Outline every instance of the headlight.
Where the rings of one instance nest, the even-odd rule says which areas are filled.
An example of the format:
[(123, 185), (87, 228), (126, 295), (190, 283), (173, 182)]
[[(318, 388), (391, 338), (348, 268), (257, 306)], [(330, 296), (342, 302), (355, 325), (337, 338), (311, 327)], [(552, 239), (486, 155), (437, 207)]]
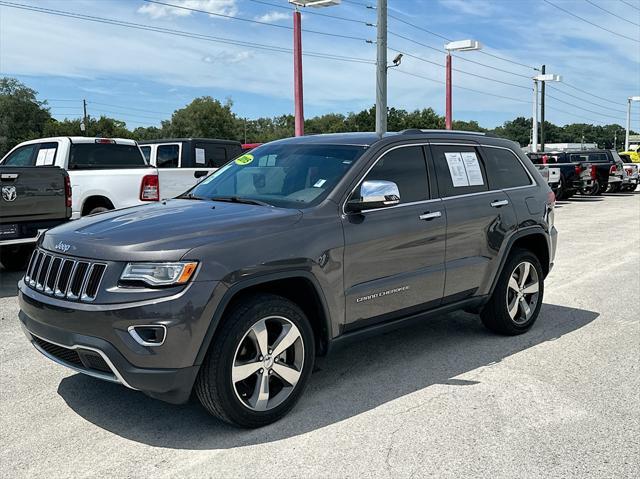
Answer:
[(184, 284), (190, 279), (195, 271), (197, 266), (197, 262), (172, 262), (170, 263), (128, 263), (123, 272), (120, 279), (124, 281), (141, 281), (152, 286), (163, 286)]

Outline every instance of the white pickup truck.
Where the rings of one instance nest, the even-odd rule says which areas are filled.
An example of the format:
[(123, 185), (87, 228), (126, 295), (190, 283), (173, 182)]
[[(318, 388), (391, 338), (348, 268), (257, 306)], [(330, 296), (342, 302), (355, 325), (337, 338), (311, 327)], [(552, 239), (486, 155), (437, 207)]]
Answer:
[(31, 166), (57, 166), (67, 171), (71, 182), (72, 196), (72, 212), (71, 219), (112, 209), (133, 206), (160, 199), (160, 184), (157, 170), (146, 161), (136, 142), (128, 139), (113, 139), (86, 137), (54, 137), (23, 142), (15, 147), (0, 160), (0, 165), (16, 167)]

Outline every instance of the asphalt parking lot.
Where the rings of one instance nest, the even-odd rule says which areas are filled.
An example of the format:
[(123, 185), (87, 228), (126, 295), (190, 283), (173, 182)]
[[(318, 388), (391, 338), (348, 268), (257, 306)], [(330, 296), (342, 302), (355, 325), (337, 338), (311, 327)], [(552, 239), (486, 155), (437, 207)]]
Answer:
[(538, 322), (529, 333), (518, 337), (500, 337), (486, 332), (475, 315), (458, 312), (348, 346), (321, 361), (300, 404), (279, 423), (257, 430), (238, 430), (209, 417), (195, 401), (182, 407), (165, 404), (123, 387), (72, 372), (42, 357), (26, 340), (19, 326), (15, 285), (21, 274), (0, 271), (0, 404), (1, 423), (0, 476), (5, 477), (394, 477), (636, 477), (640, 466), (640, 191), (559, 201), (556, 212), (559, 241), (555, 267), (546, 282), (544, 303)]

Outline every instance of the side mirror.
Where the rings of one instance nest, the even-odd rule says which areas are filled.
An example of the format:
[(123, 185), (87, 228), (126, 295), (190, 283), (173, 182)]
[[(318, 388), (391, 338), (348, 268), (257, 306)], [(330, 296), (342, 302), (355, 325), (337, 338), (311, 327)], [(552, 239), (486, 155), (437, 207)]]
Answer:
[(394, 182), (382, 180), (371, 180), (362, 182), (360, 189), (360, 198), (349, 200), (346, 205), (347, 212), (357, 212), (367, 210), (387, 207), (396, 205), (400, 203), (400, 195), (398, 187)]

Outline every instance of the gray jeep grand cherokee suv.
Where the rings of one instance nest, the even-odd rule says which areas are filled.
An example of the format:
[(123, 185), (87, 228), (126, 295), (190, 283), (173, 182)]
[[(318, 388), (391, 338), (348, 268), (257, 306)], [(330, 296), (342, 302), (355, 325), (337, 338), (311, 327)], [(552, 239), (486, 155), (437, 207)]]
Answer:
[(225, 165), (179, 198), (92, 216), (54, 228), (42, 236), (19, 287), (20, 319), (31, 342), (44, 356), (80, 372), (124, 385), (171, 403), (187, 402), (193, 390), (206, 409), (223, 420), (245, 427), (259, 427), (286, 415), (300, 397), (311, 374), (315, 358), (343, 340), (457, 309), (477, 312), (488, 329), (510, 335), (527, 332), (537, 318), (543, 300), (543, 282), (553, 263), (556, 239), (553, 217), (554, 195), (534, 167), (514, 142), (474, 133), (412, 130), (378, 137), (367, 133), (321, 135), (288, 139), (265, 144)]

